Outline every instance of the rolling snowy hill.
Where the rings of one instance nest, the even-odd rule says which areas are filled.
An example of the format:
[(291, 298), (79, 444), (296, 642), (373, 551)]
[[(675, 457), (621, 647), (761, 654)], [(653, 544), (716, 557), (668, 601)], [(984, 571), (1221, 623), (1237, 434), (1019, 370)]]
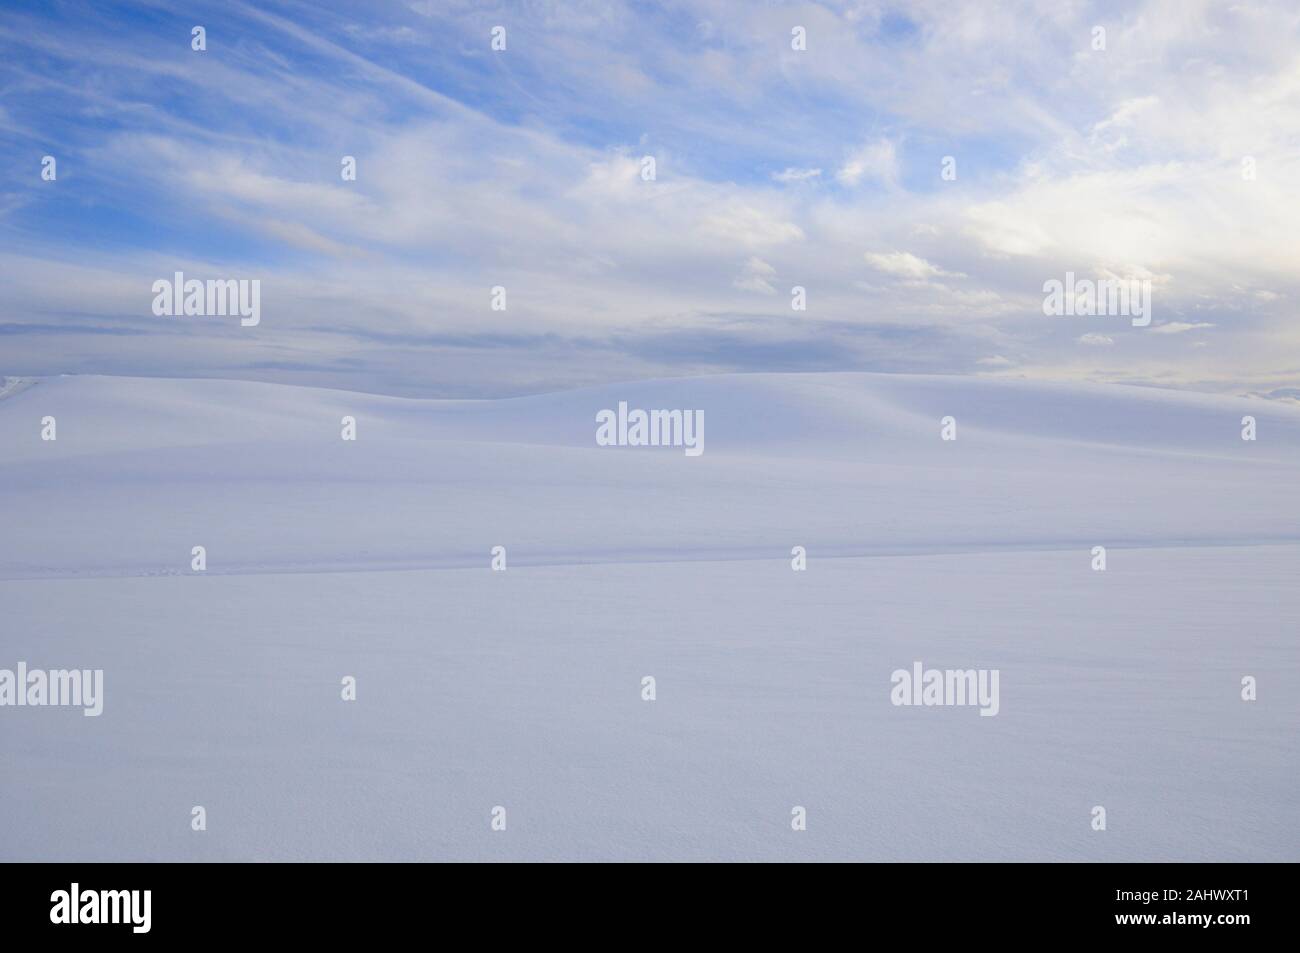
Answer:
[[(0, 664), (104, 669), (104, 715), (40, 708), (0, 708), (0, 859), (421, 858), (1300, 859), (1295, 726), (1299, 723), (1300, 409), (1288, 404), (1120, 387), (885, 375), (732, 375), (642, 382), (497, 402), (416, 400), (253, 383), (90, 377), (6, 381), (0, 392)], [(918, 661), (949, 668), (1000, 670), (1000, 713), (891, 705), (890, 673)], [(633, 408), (702, 409), (706, 448), (596, 446), (596, 414), (623, 401)], [(490, 830), (490, 809), (508, 807), (508, 830)], [(191, 806), (207, 808), (208, 830), (190, 830)], [(790, 830), (792, 806), (807, 807), (808, 830)], [(357, 678), (357, 701), (340, 700), (340, 678)], [(1258, 678), (1259, 700), (1240, 699), (1245, 675)], [(1093, 806), (1107, 807), (1108, 830), (1090, 829)], [(508, 571), (490, 569), (492, 547), (506, 547)], [(1107, 547), (1107, 571), (1093, 571), (1093, 546)], [(794, 546), (806, 548), (807, 571), (791, 571)], [(206, 571), (191, 570), (192, 547), (206, 548)], [(955, 417), (957, 440), (940, 439), (943, 417)], [(341, 440), (343, 417), (355, 418), (356, 441)], [(1257, 440), (1241, 439), (1244, 416), (1254, 417)], [(640, 696), (645, 675), (656, 678), (656, 700)]]

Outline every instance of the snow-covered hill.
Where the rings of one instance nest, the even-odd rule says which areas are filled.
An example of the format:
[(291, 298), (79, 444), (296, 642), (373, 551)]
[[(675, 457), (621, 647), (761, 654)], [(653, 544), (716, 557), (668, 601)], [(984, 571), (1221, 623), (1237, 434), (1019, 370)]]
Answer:
[[(0, 550), (0, 577), (182, 572), (194, 544), (207, 546), (211, 572), (482, 565), (491, 546), (506, 545), (516, 564), (653, 559), (774, 558), (799, 543), (827, 555), (1007, 548), (1287, 541), (1300, 539), (1293, 489), (1300, 470), (1300, 408), (1258, 400), (1225, 399), (1136, 388), (1064, 386), (954, 378), (840, 374), (735, 376), (646, 382), (520, 399), (481, 402), (413, 400), (253, 383), (76, 377), (42, 380), (0, 402), (0, 520), (22, 544)], [(693, 458), (674, 448), (597, 447), (595, 414), (624, 400), (633, 408), (701, 409), (705, 420), (705, 453)], [(341, 440), (342, 417), (356, 418), (357, 441)], [(42, 441), (41, 419), (55, 417), (58, 440)], [(944, 416), (956, 418), (956, 441), (939, 439)], [(1240, 439), (1245, 415), (1256, 418), (1258, 440)]]
[[(1300, 859), (1295, 726), (1300, 723), (1300, 503), (1300, 409), (1286, 404), (1129, 388), (904, 376), (835, 374), (730, 376), (644, 382), (496, 402), (412, 400), (254, 383), (77, 377), (6, 383), (0, 409), (0, 667), (103, 668), (106, 694), (100, 718), (52, 708), (0, 708), (0, 859), (421, 858)], [(914, 663), (1001, 671), (1000, 713), (891, 705), (891, 673)], [(706, 450), (596, 446), (596, 414), (623, 401), (633, 408), (704, 410)], [(491, 547), (506, 547), (508, 571), (491, 571)], [(491, 808), (508, 808), (508, 830), (490, 829)], [(207, 808), (208, 830), (191, 831), (192, 806)], [(357, 677), (357, 701), (340, 700), (340, 680)], [(192, 546), (206, 547), (207, 571), (191, 571)], [(806, 547), (807, 571), (791, 571), (792, 547)], [(792, 807), (807, 808), (808, 830), (791, 830)], [(1258, 701), (1240, 699), (1246, 675), (1258, 679)], [(1107, 831), (1089, 826), (1096, 805), (1108, 809)], [(1106, 572), (1091, 569), (1096, 545), (1108, 547)], [(355, 417), (357, 440), (340, 439), (342, 417)], [(940, 439), (942, 417), (955, 417), (957, 440)], [(1256, 441), (1242, 441), (1242, 417), (1255, 417)], [(657, 699), (641, 700), (645, 675), (657, 679)], [(49, 416), (58, 439), (41, 440)]]

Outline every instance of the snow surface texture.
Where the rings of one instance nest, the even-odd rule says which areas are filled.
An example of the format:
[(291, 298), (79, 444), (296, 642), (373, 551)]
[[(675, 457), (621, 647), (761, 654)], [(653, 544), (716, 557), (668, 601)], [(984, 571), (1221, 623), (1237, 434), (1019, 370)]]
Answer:
[[(69, 377), (0, 384), (0, 668), (104, 668), (105, 712), (96, 719), (70, 708), (0, 708), (0, 860), (467, 859), (1300, 860), (1300, 641), (1299, 409), (1281, 404), (1134, 388), (886, 375), (736, 375), (645, 382), (494, 402), (413, 400), (253, 383)], [(705, 451), (595, 446), (595, 414), (623, 400), (633, 407), (705, 410)], [(1000, 711), (892, 706), (890, 674), (918, 660), (937, 668), (1000, 669)], [(194, 545), (207, 547), (207, 572), (190, 572)], [(488, 568), (495, 545), (508, 548), (508, 571)], [(357, 418), (357, 441), (340, 440), (341, 416)], [(1241, 700), (1242, 676), (1258, 678), (1258, 701)], [(208, 830), (190, 830), (191, 806), (206, 807)], [(342, 676), (357, 677), (357, 701), (340, 700)], [(1091, 570), (1094, 545), (1108, 547), (1108, 571)], [(940, 440), (942, 416), (957, 418), (958, 440)], [(807, 547), (808, 571), (791, 571), (794, 545)], [(39, 439), (43, 416), (57, 418), (58, 440)], [(807, 831), (791, 830), (792, 806), (807, 808)], [(490, 829), (493, 806), (508, 808), (507, 830)], [(1240, 439), (1244, 415), (1257, 418), (1258, 440)], [(641, 700), (642, 676), (656, 677), (657, 700)], [(1093, 806), (1106, 807), (1107, 831), (1090, 828)]]

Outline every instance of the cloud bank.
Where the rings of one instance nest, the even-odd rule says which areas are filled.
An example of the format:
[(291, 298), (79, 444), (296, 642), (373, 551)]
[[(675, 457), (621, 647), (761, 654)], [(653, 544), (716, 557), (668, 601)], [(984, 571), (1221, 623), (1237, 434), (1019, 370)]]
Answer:
[[(478, 396), (525, 393), (625, 378), (735, 370), (875, 370), (1107, 380), (1240, 392), (1282, 393), (1300, 377), (1298, 222), (1300, 214), (1300, 13), (1292, 3), (1047, 4), (843, 3), (773, 7), (742, 2), (506, 4), (477, 3), (313, 4), (68, 4), (13, 12), (0, 28), (6, 100), (0, 115), (4, 170), (0, 370), (13, 375), (87, 372), (256, 378), (394, 393)], [(1110, 318), (1043, 317), (1043, 282), (1069, 273), (1151, 279), (1156, 322), (1144, 330)], [(202, 278), (259, 278), (263, 319), (254, 333), (220, 317), (160, 318), (150, 313), (151, 283), (179, 271)], [(42, 157), (57, 159), (57, 179), (41, 179)], [(190, 48), (195, 24), (205, 27), (207, 49)], [(505, 50), (492, 50), (493, 27), (504, 26)], [(355, 159), (355, 181), (340, 176), (344, 156)], [(506, 289), (508, 306), (493, 310), (493, 288)], [(806, 311), (791, 307), (794, 288), (805, 289)]]

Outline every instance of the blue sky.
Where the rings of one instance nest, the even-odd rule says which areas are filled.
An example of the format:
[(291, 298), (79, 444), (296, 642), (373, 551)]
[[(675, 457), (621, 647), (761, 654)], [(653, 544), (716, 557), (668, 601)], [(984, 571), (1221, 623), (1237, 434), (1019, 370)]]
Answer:
[[(870, 370), (1118, 381), (1219, 391), (1283, 394), (1300, 379), (1300, 188), (1300, 10), (1292, 3), (844, 3), (777, 5), (753, 2), (611, 3), (8, 3), (0, 23), (0, 137), (5, 186), (0, 195), (0, 374), (97, 373), (248, 378), (405, 394), (495, 397), (612, 380), (735, 371)], [(198, 278), (259, 278), (263, 323), (153, 316), (151, 284), (179, 270)], [(1135, 329), (1123, 317), (1044, 317), (1042, 285), (1066, 273), (1151, 280), (1154, 323)], [(357, 157), (357, 181), (340, 179), (341, 156)], [(490, 310), (490, 288), (507, 288), (507, 310)], [(806, 287), (808, 310), (791, 311), (791, 288)], [(192, 26), (206, 28), (207, 50), (191, 50)], [(57, 180), (41, 180), (44, 155), (57, 158)], [(492, 27), (505, 27), (506, 50), (490, 49)], [(642, 156), (655, 157), (656, 179), (641, 178)], [(956, 180), (940, 177), (944, 156), (955, 158)], [(791, 49), (794, 28), (804, 28), (807, 49)]]

